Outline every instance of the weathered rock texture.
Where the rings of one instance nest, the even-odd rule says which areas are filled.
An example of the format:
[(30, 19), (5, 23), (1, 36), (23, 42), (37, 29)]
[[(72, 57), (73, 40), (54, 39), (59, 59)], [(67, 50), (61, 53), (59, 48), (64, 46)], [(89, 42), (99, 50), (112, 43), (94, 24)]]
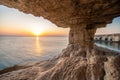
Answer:
[(120, 1), (118, 0), (0, 0), (0, 4), (7, 5), (5, 6), (16, 8), (26, 13), (30, 13), (36, 16), (43, 16), (43, 17), (48, 19), (57, 25), (61, 27), (75, 27), (76, 25), (79, 26), (79, 24), (83, 23), (88, 24), (97, 24), (95, 25), (101, 24), (105, 24), (111, 22), (113, 18), (114, 18), (120, 15), (120, 9), (119, 4), (120, 6)]
[[(103, 51), (103, 52), (94, 48), (93, 43), (93, 39), (95, 32), (98, 27), (104, 27), (107, 23), (111, 23), (113, 18), (120, 16), (120, 0), (0, 0), (0, 4), (2, 4), (6, 6), (15, 8), (26, 13), (30, 13), (36, 16), (42, 16), (56, 24), (57, 26), (67, 28), (65, 27), (70, 27), (69, 39), (69, 43), (67, 48), (63, 50), (62, 54), (61, 54), (59, 59), (55, 61), (55, 63), (52, 67), (42, 71), (40, 66), (34, 66), (20, 70), (4, 74), (0, 76), (0, 80), (35, 80), (85, 80), (120, 80), (120, 59), (119, 55), (110, 54), (108, 51), (108, 53)], [(47, 64), (49, 63), (49, 65), (50, 65), (49, 61)]]
[[(10, 72), (0, 75), (0, 80), (120, 80), (120, 55), (116, 53), (117, 54), (110, 52), (100, 51), (96, 49), (95, 53), (93, 50), (92, 55), (88, 56), (90, 57), (85, 57), (80, 55), (69, 57), (62, 57), (50, 60), (40, 62), (29, 65), (28, 64), (24, 65), (20, 65), (25, 67), (22, 69), (17, 68), (19, 69), (18, 70)], [(14, 66), (13, 69), (15, 68)]]
[(51, 21), (60, 27), (69, 27), (71, 28), (70, 33), (70, 41), (69, 39), (70, 44), (72, 44), (79, 43), (83, 48), (83, 46), (88, 47), (92, 45), (93, 37), (97, 27), (103, 27), (108, 23), (112, 22), (112, 19), (118, 16), (120, 16), (120, 0), (0, 0), (0, 4), (6, 5), (6, 6), (15, 8), (20, 10), (26, 13), (30, 13), (36, 16), (42, 16), (47, 19)]

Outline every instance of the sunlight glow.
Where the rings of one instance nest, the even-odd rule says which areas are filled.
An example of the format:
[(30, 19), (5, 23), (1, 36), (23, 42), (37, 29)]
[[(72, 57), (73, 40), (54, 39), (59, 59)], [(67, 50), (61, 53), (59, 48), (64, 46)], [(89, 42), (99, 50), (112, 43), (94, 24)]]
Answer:
[(43, 30), (42, 28), (38, 27), (34, 27), (32, 30), (33, 34), (37, 36), (38, 36), (42, 35), (44, 31)]
[(34, 34), (38, 36), (39, 35), (43, 32), (40, 32), (42, 31), (36, 30), (35, 29)]
[(40, 45), (39, 38), (37, 35), (36, 40), (36, 46), (35, 50), (36, 54), (34, 55), (38, 56), (42, 55), (40, 54), (42, 49), (42, 47)]
[(39, 38), (40, 37), (36, 36), (36, 40), (39, 40)]

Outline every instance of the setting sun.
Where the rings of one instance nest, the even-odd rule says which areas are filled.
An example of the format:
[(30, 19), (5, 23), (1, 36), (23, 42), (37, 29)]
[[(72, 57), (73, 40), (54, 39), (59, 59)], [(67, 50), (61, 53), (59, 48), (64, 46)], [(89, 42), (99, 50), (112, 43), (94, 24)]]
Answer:
[(33, 29), (32, 30), (33, 34), (37, 36), (42, 35), (43, 31), (42, 28), (36, 27)]
[(42, 32), (38, 30), (35, 30), (33, 33), (36, 35), (40, 35)]

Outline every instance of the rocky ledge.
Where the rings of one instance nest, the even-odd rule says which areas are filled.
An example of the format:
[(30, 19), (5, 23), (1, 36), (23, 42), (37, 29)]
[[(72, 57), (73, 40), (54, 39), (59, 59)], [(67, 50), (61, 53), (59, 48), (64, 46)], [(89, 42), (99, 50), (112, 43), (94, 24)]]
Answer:
[[(116, 53), (112, 51), (107, 50), (107, 51), (101, 48), (95, 48), (91, 53), (93, 54), (89, 55), (80, 55), (74, 56), (76, 55), (70, 56), (60, 56), (59, 58), (55, 58), (51, 60), (48, 60), (35, 63), (25, 64), (27, 65), (16, 66), (9, 68), (6, 69), (1, 71), (0, 72), (2, 72), (0, 76), (0, 80), (120, 80), (120, 54)], [(82, 53), (83, 53), (83, 51), (79, 51)], [(3, 73), (5, 74), (2, 74)]]

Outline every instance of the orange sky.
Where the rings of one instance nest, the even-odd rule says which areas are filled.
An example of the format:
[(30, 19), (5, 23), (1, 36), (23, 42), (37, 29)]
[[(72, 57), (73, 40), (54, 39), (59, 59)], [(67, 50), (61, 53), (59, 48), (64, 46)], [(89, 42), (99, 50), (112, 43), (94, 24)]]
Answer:
[(39, 36), (67, 36), (69, 31), (69, 29), (59, 28), (59, 27), (56, 29), (49, 29), (48, 27), (48, 29), (44, 27), (30, 27), (26, 29), (26, 28), (13, 27), (9, 26), (9, 27), (4, 25), (3, 27), (0, 27), (0, 35), (19, 35), (28, 36), (26, 35), (31, 36), (35, 36), (36, 34), (35, 35), (36, 30), (40, 32)]
[(25, 14), (17, 10), (12, 8), (8, 8), (4, 6), (0, 6), (0, 13), (1, 11), (0, 16), (0, 35), (27, 35), (31, 36), (37, 34), (35, 33), (40, 33), (40, 36), (67, 36), (69, 31), (68, 27), (67, 29), (58, 27), (54, 24), (49, 21), (50, 20), (45, 19), (42, 17), (36, 17), (30, 14)]
[[(33, 36), (34, 34), (34, 36), (39, 33), (40, 33), (40, 36), (68, 36), (69, 30), (69, 28), (62, 28), (58, 27), (54, 24), (49, 21), (50, 20), (45, 19), (42, 17), (36, 17), (30, 14), (24, 14), (24, 13), (12, 8), (10, 8), (0, 5), (0, 35), (24, 35)], [(120, 17), (119, 17), (115, 19), (114, 19), (112, 24), (108, 24), (106, 28), (98, 29), (96, 33), (97, 34), (103, 34), (116, 33), (120, 33)]]

